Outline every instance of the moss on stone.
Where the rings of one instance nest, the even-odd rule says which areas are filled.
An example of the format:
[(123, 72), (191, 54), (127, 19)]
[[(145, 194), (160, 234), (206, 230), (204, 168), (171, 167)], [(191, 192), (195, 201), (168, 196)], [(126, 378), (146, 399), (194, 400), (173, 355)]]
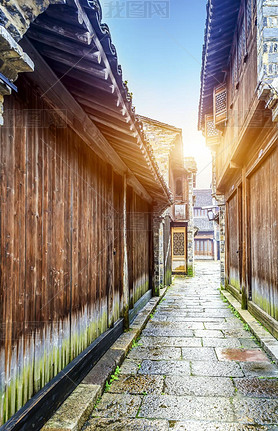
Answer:
[(187, 276), (192, 277), (194, 277), (194, 266), (192, 265), (188, 265), (187, 270)]

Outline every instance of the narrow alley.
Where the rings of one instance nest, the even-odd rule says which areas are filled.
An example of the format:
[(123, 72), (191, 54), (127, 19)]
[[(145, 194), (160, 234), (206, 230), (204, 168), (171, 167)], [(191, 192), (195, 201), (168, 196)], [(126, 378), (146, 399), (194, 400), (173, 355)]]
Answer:
[(219, 293), (219, 265), (213, 262), (198, 262), (196, 266), (196, 278), (176, 277), (145, 328), (140, 339), (129, 353), (122, 366), (120, 371), (97, 404), (89, 420), (83, 427), (83, 431), (97, 431), (104, 430), (147, 431), (181, 430), (185, 431), (234, 430), (278, 430), (278, 422), (278, 369), (259, 346), (246, 325), (236, 317)]

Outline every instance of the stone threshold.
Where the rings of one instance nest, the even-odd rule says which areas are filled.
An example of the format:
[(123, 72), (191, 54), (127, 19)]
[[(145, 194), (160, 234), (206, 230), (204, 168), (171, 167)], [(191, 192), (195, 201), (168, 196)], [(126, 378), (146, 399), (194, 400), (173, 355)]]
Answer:
[(106, 382), (115, 371), (118, 366), (120, 367), (132, 346), (133, 342), (138, 338), (145, 327), (150, 317), (165, 294), (168, 288), (160, 289), (160, 296), (151, 298), (142, 310), (140, 311), (127, 332), (123, 333), (97, 363), (61, 406), (40, 430), (43, 431), (79, 431), (90, 416), (97, 401), (104, 391)]
[(262, 326), (254, 316), (247, 310), (243, 310), (240, 303), (234, 298), (232, 294), (225, 290), (221, 290), (221, 294), (223, 295), (239, 314), (242, 320), (249, 326), (250, 330), (260, 343), (262, 348), (264, 349), (266, 353), (270, 356), (272, 360), (278, 364), (278, 340), (272, 335), (271, 335), (269, 331)]

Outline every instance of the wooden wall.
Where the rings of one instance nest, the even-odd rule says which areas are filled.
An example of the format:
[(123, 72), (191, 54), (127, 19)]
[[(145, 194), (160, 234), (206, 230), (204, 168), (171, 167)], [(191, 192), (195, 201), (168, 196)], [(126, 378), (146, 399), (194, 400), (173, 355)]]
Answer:
[(250, 196), (250, 223), (249, 227), (250, 245), (251, 285), (252, 301), (273, 318), (278, 320), (278, 179), (277, 175), (278, 169), (278, 149), (276, 145), (275, 150), (265, 159), (255, 172), (251, 175), (249, 180)]
[(151, 288), (150, 278), (151, 258), (151, 216), (149, 204), (144, 201), (128, 186), (127, 219), (128, 256), (129, 266), (129, 303), (130, 309), (132, 309), (141, 296)]
[[(240, 144), (241, 135), (246, 125), (246, 122), (250, 113), (252, 105), (257, 99), (256, 91), (257, 85), (257, 39), (253, 37), (251, 32), (246, 43), (246, 51), (248, 55), (245, 62), (242, 58), (242, 64), (238, 71), (237, 78), (233, 83), (232, 74), (232, 62), (234, 58), (234, 50), (229, 64), (227, 78), (227, 86), (228, 98), (227, 102), (228, 110), (228, 120), (224, 130), (224, 135), (218, 148), (217, 147), (216, 162), (217, 183), (221, 179)], [(235, 30), (234, 43), (237, 44), (237, 33)], [(254, 27), (252, 31), (256, 32), (256, 27), (254, 23)]]
[(249, 146), (249, 158), (245, 159), (245, 164), (227, 186), (227, 190), (231, 189), (233, 183), (235, 190), (232, 194), (226, 196), (226, 284), (234, 288), (229, 290), (242, 302), (242, 308), (248, 308), (276, 337), (278, 333), (278, 227), (277, 223), (278, 217), (278, 140), (277, 127), (269, 122), (265, 124), (264, 132)]
[(228, 282), (229, 284), (239, 290), (241, 289), (241, 271), (240, 264), (241, 266), (240, 258), (241, 248), (240, 231), (241, 227), (240, 220), (240, 207), (241, 201), (240, 189), (238, 189), (231, 197), (227, 202), (226, 206), (227, 214), (226, 238), (227, 246), (227, 260)]
[[(44, 385), (121, 316), (123, 305), (123, 178), (115, 174), (110, 166), (101, 161), (82, 141), (79, 137), (49, 111), (48, 107), (25, 79), (21, 78), (18, 83), (20, 97), (10, 95), (5, 102), (5, 125), (0, 128), (0, 181), (1, 191), (0, 214), (0, 278), (0, 317), (1, 321), (0, 354), (0, 424), (5, 421)], [(150, 251), (150, 207), (130, 189), (127, 202), (130, 220), (140, 216), (143, 224), (135, 231), (131, 225), (128, 241), (131, 291), (130, 296), (131, 306), (149, 287), (151, 258)]]

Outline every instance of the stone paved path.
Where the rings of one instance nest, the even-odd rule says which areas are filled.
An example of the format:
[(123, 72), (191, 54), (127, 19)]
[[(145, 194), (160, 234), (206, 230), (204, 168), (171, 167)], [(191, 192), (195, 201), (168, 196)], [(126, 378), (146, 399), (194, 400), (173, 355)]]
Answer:
[(212, 262), (197, 263), (197, 273), (194, 279), (177, 278), (158, 307), (156, 313), (143, 331), (140, 341), (130, 352), (121, 369), (119, 380), (113, 382), (109, 391), (105, 393), (95, 409), (90, 420), (85, 424), (83, 431), (121, 431), (166, 431), (204, 431), (221, 430), (225, 431), (250, 430), (278, 430), (278, 369), (258, 346), (250, 333), (222, 300), (219, 293), (218, 265)]

